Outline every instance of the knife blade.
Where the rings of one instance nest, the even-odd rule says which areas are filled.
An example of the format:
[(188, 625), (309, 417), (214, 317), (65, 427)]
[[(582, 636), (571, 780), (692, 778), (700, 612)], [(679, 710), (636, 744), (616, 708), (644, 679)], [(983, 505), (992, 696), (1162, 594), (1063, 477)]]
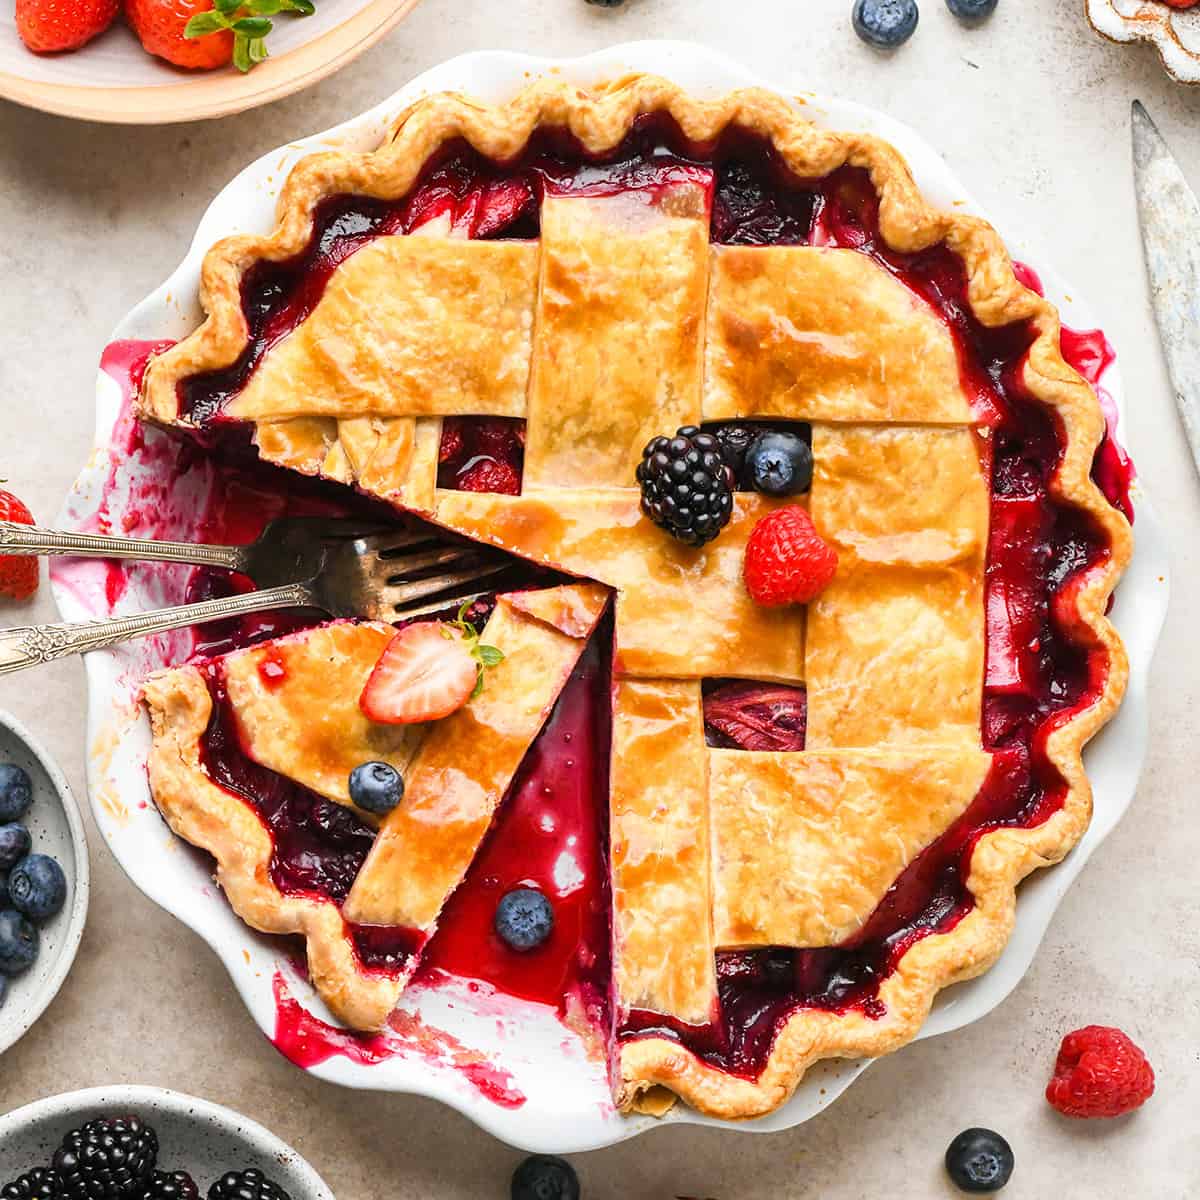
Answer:
[(1200, 472), (1200, 203), (1147, 111), (1136, 99), (1132, 106), (1132, 136), (1135, 188), (1152, 304), (1175, 398), (1196, 467)]

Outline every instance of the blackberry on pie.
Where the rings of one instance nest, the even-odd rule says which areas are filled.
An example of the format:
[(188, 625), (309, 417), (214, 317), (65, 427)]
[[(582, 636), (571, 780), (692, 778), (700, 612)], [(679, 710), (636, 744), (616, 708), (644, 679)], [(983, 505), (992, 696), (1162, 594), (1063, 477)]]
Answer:
[(702, 433), (697, 426), (680, 427), (674, 437), (657, 436), (647, 444), (636, 472), (642, 495), (642, 511), (650, 520), (687, 545), (701, 546), (715, 538), (730, 520), (735, 476), (725, 457), (721, 442), (712, 434)]
[[(302, 160), (284, 187), (275, 231), (218, 242), (205, 261), (204, 324), (150, 361), (136, 407), (140, 418), (240, 448), (297, 475), (318, 476), (559, 574), (495, 599), (481, 637), (504, 654), (478, 695), (428, 726), (374, 723), (358, 700), (393, 631), (367, 622), (332, 622), (195, 660), (152, 677), (143, 688), (155, 735), (148, 768), (155, 801), (176, 832), (212, 853), (229, 902), (255, 929), (305, 938), (312, 981), (335, 1015), (358, 1030), (381, 1029), (417, 968), (487, 974), (497, 988), (589, 1013), (611, 1055), (615, 1103), (624, 1113), (658, 1103), (664, 1089), (717, 1117), (753, 1117), (780, 1106), (816, 1060), (886, 1054), (913, 1038), (938, 989), (987, 969), (1006, 945), (1018, 880), (1067, 853), (1088, 826), (1089, 792), (1080, 749), (1120, 703), (1127, 661), (1104, 607), (1131, 553), (1130, 526), (1090, 475), (1105, 424), (1094, 392), (1063, 358), (1055, 309), (1018, 280), (996, 232), (972, 215), (932, 208), (894, 149), (870, 135), (816, 129), (787, 99), (754, 89), (703, 102), (663, 79), (640, 75), (592, 92), (545, 80), (499, 108), (438, 94), (405, 110), (376, 154)], [(770, 518), (811, 527), (837, 560), (828, 585), (805, 603), (756, 604), (742, 580), (750, 532)], [(536, 888), (554, 911), (553, 935), (528, 952), (507, 946), (492, 927), (501, 895)], [(691, 514), (667, 531), (672, 462), (703, 468), (720, 532)], [(766, 491), (732, 490), (753, 452), (730, 429), (792, 430), (782, 456), (762, 464)], [(361, 763), (384, 763), (405, 781), (399, 804), (356, 807), (347, 780)]]

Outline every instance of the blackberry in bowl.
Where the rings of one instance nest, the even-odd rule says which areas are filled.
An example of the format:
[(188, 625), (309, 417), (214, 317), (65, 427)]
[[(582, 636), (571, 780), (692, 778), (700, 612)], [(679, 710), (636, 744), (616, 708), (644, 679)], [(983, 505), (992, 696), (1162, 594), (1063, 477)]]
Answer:
[(274, 1134), (232, 1110), (187, 1095), (155, 1087), (116, 1085), (70, 1093), (39, 1101), (0, 1117), (0, 1200), (179, 1200), (195, 1200), (215, 1194), (219, 1200), (334, 1200), (333, 1194), (309, 1163)]

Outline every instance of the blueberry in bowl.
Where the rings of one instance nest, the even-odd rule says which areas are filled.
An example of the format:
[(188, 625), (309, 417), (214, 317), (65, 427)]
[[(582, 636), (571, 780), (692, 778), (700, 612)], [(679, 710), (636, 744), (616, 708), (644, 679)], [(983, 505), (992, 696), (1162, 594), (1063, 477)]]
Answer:
[(33, 1025), (56, 995), (72, 965), (86, 919), (88, 890), (88, 859), (82, 820), (66, 779), (50, 757), (12, 716), (0, 711), (0, 981), (0, 1055)]

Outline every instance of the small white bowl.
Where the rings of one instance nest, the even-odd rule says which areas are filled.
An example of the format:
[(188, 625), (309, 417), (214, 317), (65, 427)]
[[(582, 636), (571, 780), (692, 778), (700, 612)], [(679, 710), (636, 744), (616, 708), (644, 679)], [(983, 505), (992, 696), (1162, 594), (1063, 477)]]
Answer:
[(155, 1128), (160, 1142), (159, 1170), (189, 1172), (205, 1196), (211, 1183), (227, 1171), (255, 1167), (284, 1188), (294, 1200), (335, 1200), (334, 1195), (312, 1166), (292, 1148), (257, 1123), (225, 1107), (170, 1090), (149, 1086), (117, 1085), (67, 1093), (35, 1102), (0, 1118), (0, 1185), (35, 1166), (45, 1166), (66, 1133), (100, 1116), (136, 1115)]
[(60, 989), (74, 961), (82, 935), (88, 909), (89, 863), (83, 821), (66, 779), (56, 763), (11, 714), (0, 710), (0, 763), (14, 763), (29, 772), (33, 786), (33, 805), (21, 822), (27, 825), (33, 838), (33, 851), (51, 856), (61, 864), (69, 886), (64, 910), (40, 926), (41, 941), (38, 959), (28, 971), (10, 979), (6, 1001), (0, 1008), (0, 1054), (20, 1039), (48, 1007)]

